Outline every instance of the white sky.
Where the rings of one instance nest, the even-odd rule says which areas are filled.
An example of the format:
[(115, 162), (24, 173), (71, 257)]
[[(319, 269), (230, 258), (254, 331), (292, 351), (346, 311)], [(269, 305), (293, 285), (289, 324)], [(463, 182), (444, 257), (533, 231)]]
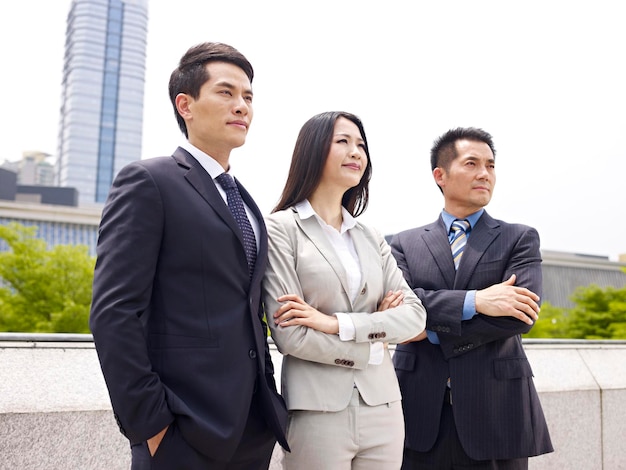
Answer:
[[(298, 130), (309, 117), (321, 111), (342, 110), (358, 113), (365, 125), (374, 169), (369, 208), (361, 218), (387, 234), (433, 221), (444, 204), (430, 173), (429, 151), (434, 138), (456, 126), (479, 126), (492, 133), (497, 151), (497, 186), (488, 210), (493, 217), (538, 228), (544, 249), (607, 256), (613, 260), (626, 251), (625, 185), (626, 181), (626, 35), (624, 7), (617, 1), (470, 1), (412, 2), (405, 0), (317, 0), (309, 2), (242, 0), (234, 2), (152, 0), (150, 5), (144, 116), (143, 158), (173, 153), (181, 138), (167, 94), (168, 75), (189, 46), (209, 40), (230, 43), (246, 55), (255, 67), (255, 116), (246, 145), (232, 154), (233, 170), (257, 200), (262, 210), (269, 214), (282, 189)], [(18, 160), (25, 149), (56, 153), (66, 14), (72, 0), (21, 0), (0, 6), (1, 88), (4, 94), (0, 125), (0, 160)], [(563, 227), (573, 228), (573, 233), (561, 240)]]

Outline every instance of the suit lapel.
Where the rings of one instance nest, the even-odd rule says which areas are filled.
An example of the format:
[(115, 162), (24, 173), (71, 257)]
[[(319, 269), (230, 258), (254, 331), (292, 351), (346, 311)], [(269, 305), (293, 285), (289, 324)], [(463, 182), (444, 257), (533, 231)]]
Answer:
[(187, 169), (184, 177), (194, 188), (200, 195), (215, 211), (232, 230), (237, 234), (241, 241), (243, 246), (242, 234), (235, 220), (216, 187), (211, 177), (191, 155), (185, 150), (179, 147), (175, 152), (173, 156), (179, 165)]
[(442, 219), (440, 218), (435, 222), (425, 227), (422, 236), (423, 240), (444, 278), (447, 286), (451, 289), (455, 282), (455, 277), (456, 273), (447, 234)]
[[(201, 166), (194, 157), (185, 150), (179, 147), (173, 154), (174, 158), (180, 166), (186, 168), (185, 178), (237, 236), (243, 250), (244, 250), (243, 239), (243, 235), (240, 228), (215, 185), (215, 183), (211, 177)], [(259, 253), (253, 277), (259, 273), (264, 271), (266, 265), (267, 241), (267, 234), (262, 215), (258, 207), (250, 195), (240, 183), (236, 181), (243, 199), (248, 206), (252, 211), (257, 219), (261, 233), (258, 234), (260, 242), (259, 249)]]
[(478, 263), (489, 246), (500, 234), (500, 224), (492, 218), (485, 212), (484, 212), (471, 232), (467, 244), (464, 249), (461, 262), (456, 277), (454, 285), (454, 289), (465, 289)]
[(298, 213), (294, 209), (294, 215), (296, 222), (307, 237), (315, 246), (323, 257), (325, 258), (336, 274), (348, 298), (349, 298), (349, 291), (345, 269), (328, 239), (326, 234), (320, 225), (317, 219), (313, 216), (306, 219), (301, 219)]

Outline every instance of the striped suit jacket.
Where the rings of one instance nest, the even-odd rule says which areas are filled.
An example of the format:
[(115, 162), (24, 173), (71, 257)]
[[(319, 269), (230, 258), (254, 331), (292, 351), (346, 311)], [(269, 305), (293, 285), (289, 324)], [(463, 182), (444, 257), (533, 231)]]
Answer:
[(541, 296), (542, 279), (538, 232), (531, 227), (494, 220), (485, 211), (470, 234), (458, 271), (455, 270), (445, 227), (442, 218), (431, 224), (399, 233), (391, 241), (392, 251), (409, 284), (422, 302), (427, 312), (427, 329), (437, 333), (441, 344), (433, 344), (426, 340), (398, 346), (393, 359), (402, 392), (406, 426), (406, 446), (416, 451), (425, 452), (431, 449), (437, 437), (447, 378), (451, 378), (454, 417), (460, 441), (469, 457), (478, 460), (523, 458), (553, 451), (548, 429), (532, 378), (533, 374), (522, 345), (521, 335), (529, 330), (531, 326), (511, 317), (491, 317), (479, 314), (466, 321), (461, 319), (465, 295), (468, 290), (478, 290), (506, 280), (514, 273), (517, 277), (516, 285), (524, 286)]

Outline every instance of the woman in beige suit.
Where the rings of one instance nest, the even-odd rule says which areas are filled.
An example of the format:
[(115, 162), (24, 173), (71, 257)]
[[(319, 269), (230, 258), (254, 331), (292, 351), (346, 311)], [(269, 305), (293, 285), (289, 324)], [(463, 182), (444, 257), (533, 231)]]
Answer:
[(288, 442), (292, 452), (285, 454), (284, 469), (289, 470), (400, 469), (404, 438), (404, 423), (397, 380), (386, 343), (403, 343), (424, 331), (426, 313), (422, 304), (407, 285), (384, 238), (377, 232), (356, 221), (367, 205), (372, 166), (362, 123), (356, 115), (343, 112), (327, 112), (315, 116), (304, 124), (297, 139), (287, 180), (279, 203), (266, 221), (269, 239), (269, 261), (263, 285), (265, 309), (274, 341), (284, 357), (282, 369), (282, 389), (289, 411)]

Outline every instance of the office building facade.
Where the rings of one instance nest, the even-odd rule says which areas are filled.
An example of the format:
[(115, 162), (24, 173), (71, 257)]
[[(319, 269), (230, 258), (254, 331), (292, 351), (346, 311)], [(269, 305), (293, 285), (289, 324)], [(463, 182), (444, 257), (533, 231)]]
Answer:
[[(0, 199), (0, 225), (7, 225), (11, 223), (17, 223), (28, 227), (37, 226), (36, 237), (45, 241), (50, 250), (57, 245), (85, 245), (90, 256), (95, 256), (100, 218), (102, 209), (97, 207), (71, 207), (59, 205), (25, 203), (17, 201), (6, 201)], [(5, 240), (0, 239), (0, 252), (6, 251), (8, 246)]]
[(74, 187), (78, 190), (80, 206), (104, 202), (114, 177), (125, 164), (141, 158), (148, 7), (148, 0), (73, 0), (68, 14), (67, 23), (55, 181), (58, 186)]

